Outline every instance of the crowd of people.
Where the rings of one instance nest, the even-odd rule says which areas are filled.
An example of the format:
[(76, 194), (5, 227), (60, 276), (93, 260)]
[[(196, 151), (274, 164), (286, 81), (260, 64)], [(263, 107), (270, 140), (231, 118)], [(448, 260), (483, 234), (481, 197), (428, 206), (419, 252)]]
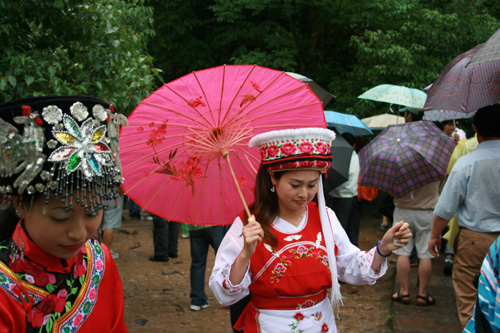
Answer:
[[(289, 129), (258, 134), (248, 143), (263, 154), (254, 189), (255, 201), (228, 226), (215, 225), (199, 226), (182, 224), (144, 211), (128, 197), (129, 215), (153, 222), (154, 254), (148, 259), (154, 262), (166, 262), (178, 256), (178, 238), (189, 237), (191, 258), (190, 279), (190, 310), (198, 311), (209, 307), (206, 286), (207, 256), (211, 246), (217, 256), (208, 284), (219, 303), (229, 307), (234, 331), (280, 332), (293, 326), (295, 330), (326, 332), (336, 331), (335, 312), (343, 303), (339, 283), (374, 284), (387, 271), (387, 258), (394, 252), (397, 256), (396, 272), (400, 289), (389, 297), (394, 301), (409, 305), (413, 300), (409, 291), (412, 256), (418, 258), (418, 284), (417, 305), (430, 306), (439, 302), (427, 292), (432, 274), (432, 260), (441, 251), (446, 252), (457, 300), (457, 309), (462, 326), (471, 333), (480, 325), (496, 325), (498, 248), (497, 239), (500, 235), (500, 129), (500, 104), (478, 109), (472, 124), (478, 143), (476, 150), (458, 159), (447, 177), (414, 189), (408, 195), (393, 197), (381, 192), (380, 209), (384, 234), (375, 247), (363, 252), (358, 246), (361, 212), (359, 189), (359, 145), (353, 135), (344, 132), (343, 137), (354, 147), (347, 181), (327, 193), (323, 191), (323, 176), (330, 167), (332, 157), (330, 146), (336, 135), (332, 130), (320, 128)], [(120, 125), (111, 121), (116, 111), (112, 105), (96, 98), (77, 96), (49, 96), (13, 101), (0, 105), (0, 139), (2, 163), (0, 167), (0, 331), (38, 331), (43, 330), (92, 331), (96, 324), (108, 332), (125, 332), (123, 289), (114, 261), (120, 255), (111, 249), (115, 230), (121, 227), (125, 196), (121, 188), (122, 179), (117, 145), (108, 144), (117, 140)], [(454, 121), (435, 124), (453, 141), (467, 140), (464, 130), (458, 131)], [(453, 249), (442, 241), (443, 231), (455, 215), (459, 231), (451, 241)], [(421, 121), (422, 112), (409, 109), (405, 111), (405, 122)], [(314, 149), (278, 150), (284, 144)]]

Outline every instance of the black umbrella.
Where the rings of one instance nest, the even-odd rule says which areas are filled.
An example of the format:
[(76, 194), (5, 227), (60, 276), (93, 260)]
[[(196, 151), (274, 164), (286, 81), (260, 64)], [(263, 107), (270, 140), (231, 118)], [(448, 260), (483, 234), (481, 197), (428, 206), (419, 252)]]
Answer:
[(323, 104), (323, 106), (326, 106), (335, 96), (322, 87), (320, 85), (310, 78), (300, 74), (291, 72), (287, 72), (285, 73), (307, 84), (318, 98), (320, 99)]
[(327, 194), (333, 189), (344, 183), (348, 178), (350, 164), (352, 153), (354, 149), (342, 136), (337, 133), (336, 139), (332, 141), (331, 150), (333, 156), (333, 160), (331, 166), (326, 175), (323, 183), (324, 187), (324, 193)]

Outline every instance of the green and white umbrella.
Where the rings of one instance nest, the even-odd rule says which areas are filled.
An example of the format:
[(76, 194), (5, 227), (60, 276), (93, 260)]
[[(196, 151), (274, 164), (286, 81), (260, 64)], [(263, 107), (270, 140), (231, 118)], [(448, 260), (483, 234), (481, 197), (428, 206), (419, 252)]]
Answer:
[(423, 108), (427, 97), (427, 94), (423, 91), (416, 89), (403, 86), (388, 84), (382, 84), (370, 89), (357, 97), (363, 99), (367, 99), (385, 103), (394, 104), (416, 108)]

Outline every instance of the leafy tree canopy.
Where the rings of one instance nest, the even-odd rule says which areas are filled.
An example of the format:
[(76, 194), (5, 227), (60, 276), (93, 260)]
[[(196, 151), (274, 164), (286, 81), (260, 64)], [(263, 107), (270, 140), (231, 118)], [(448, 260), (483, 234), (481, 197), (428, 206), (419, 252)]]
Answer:
[(312, 78), (337, 96), (326, 108), (357, 115), (361, 117), (388, 111), (388, 104), (358, 99), (359, 95), (373, 86), (385, 83), (401, 85), (422, 89), (432, 83), (452, 58), (485, 41), (500, 27), (500, 8), (496, 1), (440, 0), (214, 0), (174, 0), (166, 2), (156, 0), (150, 2), (155, 9), (155, 28), (157, 32), (151, 52), (154, 57), (156, 66), (164, 70), (163, 80), (169, 81), (194, 70), (226, 64), (256, 64), (281, 70), (296, 72)]
[(115, 0), (89, 1), (65, 0), (22, 0), (18, 1), (0, 0), (0, 38), (3, 42), (0, 51), (0, 102), (25, 97), (45, 95), (88, 95), (102, 98), (115, 104), (121, 112), (128, 113), (145, 97), (152, 91), (154, 76), (157, 72), (152, 65), (152, 58), (147, 51), (147, 40), (153, 36), (152, 8), (144, 6), (144, 0), (123, 1)]

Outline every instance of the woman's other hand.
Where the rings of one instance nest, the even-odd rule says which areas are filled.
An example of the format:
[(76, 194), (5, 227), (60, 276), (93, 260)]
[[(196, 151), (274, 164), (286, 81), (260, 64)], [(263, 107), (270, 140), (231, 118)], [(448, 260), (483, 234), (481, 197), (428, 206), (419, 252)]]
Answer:
[(403, 245), (407, 244), (409, 240), (412, 236), (412, 234), (409, 228), (409, 224), (403, 221), (400, 221), (390, 228), (387, 231), (383, 237), (379, 245), (379, 248), (382, 253), (389, 253)]

